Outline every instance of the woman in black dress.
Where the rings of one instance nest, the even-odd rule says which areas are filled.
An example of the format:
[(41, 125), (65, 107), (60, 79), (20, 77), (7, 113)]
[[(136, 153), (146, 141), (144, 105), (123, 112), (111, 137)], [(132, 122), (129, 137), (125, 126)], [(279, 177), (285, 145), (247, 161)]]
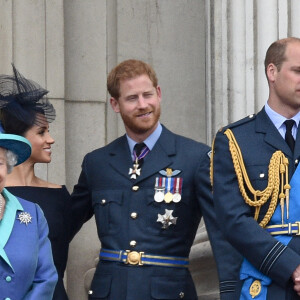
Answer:
[(53, 298), (55, 300), (67, 300), (68, 298), (63, 283), (63, 278), (67, 261), (69, 242), (69, 229), (70, 195), (65, 186), (54, 184), (46, 181), (40, 178), (35, 175), (34, 166), (37, 163), (50, 163), (51, 159), (51, 145), (55, 142), (49, 133), (49, 123), (55, 119), (55, 111), (53, 107), (47, 99), (43, 98), (48, 92), (37, 84), (24, 78), (13, 66), (14, 76), (0, 75), (0, 117), (3, 129), (5, 133), (21, 135), (29, 140), (32, 146), (32, 153), (28, 160), (22, 164), (14, 168), (12, 173), (7, 177), (6, 188), (15, 195), (36, 203), (42, 208), (49, 226), (49, 238), (51, 242), (54, 263), (57, 269), (58, 275), (58, 281)]

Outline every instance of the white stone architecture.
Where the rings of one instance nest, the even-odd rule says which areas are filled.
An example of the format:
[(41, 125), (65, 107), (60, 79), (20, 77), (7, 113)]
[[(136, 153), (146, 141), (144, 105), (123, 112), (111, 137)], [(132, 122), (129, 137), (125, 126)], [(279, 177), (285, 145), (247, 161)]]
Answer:
[[(109, 142), (124, 133), (122, 122), (110, 109), (106, 87), (106, 77), (111, 68), (124, 59), (135, 58), (144, 60), (152, 64), (157, 73), (162, 91), (162, 122), (173, 131), (210, 145), (218, 128), (249, 114), (257, 112), (265, 103), (268, 91), (263, 66), (264, 55), (269, 44), (279, 38), (290, 36), (300, 37), (300, 0), (294, 0), (125, 0), (0, 0), (0, 73), (12, 74), (10, 63), (14, 62), (18, 70), (25, 76), (34, 80), (50, 91), (49, 96), (57, 111), (57, 118), (51, 126), (51, 132), (56, 141), (53, 150), (53, 161), (49, 166), (41, 165), (37, 171), (42, 177), (56, 183), (66, 184), (70, 192), (78, 178), (84, 154)], [(66, 279), (67, 289), (71, 300), (87, 300), (85, 282), (88, 286), (99, 250), (99, 245), (93, 219), (82, 228), (71, 244)], [(199, 299), (218, 299), (218, 286), (216, 270), (203, 224), (199, 230), (191, 255), (191, 269), (197, 285)]]

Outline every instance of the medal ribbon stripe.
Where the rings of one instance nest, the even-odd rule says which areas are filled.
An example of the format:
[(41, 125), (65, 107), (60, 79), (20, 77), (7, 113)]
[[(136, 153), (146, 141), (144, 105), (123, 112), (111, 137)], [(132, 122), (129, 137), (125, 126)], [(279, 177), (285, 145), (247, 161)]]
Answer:
[(175, 183), (173, 187), (173, 191), (174, 193), (178, 193), (181, 194), (182, 190), (182, 178), (180, 177), (176, 177), (175, 179), (174, 177)]
[(172, 189), (172, 178), (168, 177), (167, 180), (167, 192), (170, 192)]
[(155, 190), (158, 191), (156, 190), (164, 191), (165, 189), (165, 181), (162, 180), (164, 179), (160, 177), (156, 177), (155, 182)]
[(173, 194), (174, 194), (179, 191), (178, 184), (178, 179), (180, 178), (175, 178), (175, 183), (173, 187)]
[(140, 154), (139, 155), (138, 157), (135, 150), (134, 152), (134, 160), (138, 159), (139, 160), (145, 157), (150, 151), (150, 150), (146, 145), (142, 150)]
[(155, 189), (159, 188), (159, 177), (156, 177), (155, 182)]
[(179, 179), (179, 194), (183, 193), (182, 192), (182, 187), (183, 179), (181, 176)]

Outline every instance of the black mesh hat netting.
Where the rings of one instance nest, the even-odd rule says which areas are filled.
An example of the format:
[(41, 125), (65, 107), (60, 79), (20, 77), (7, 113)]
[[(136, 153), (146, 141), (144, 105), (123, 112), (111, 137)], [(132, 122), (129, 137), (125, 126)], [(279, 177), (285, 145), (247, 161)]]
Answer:
[(31, 80), (27, 79), (19, 73), (12, 63), (13, 71), (13, 76), (5, 75), (0, 75), (0, 109), (4, 112), (12, 115), (26, 124), (30, 125), (39, 125), (45, 121), (45, 117), (50, 124), (55, 119), (56, 113), (52, 104), (46, 98), (42, 98), (49, 92), (38, 84)]

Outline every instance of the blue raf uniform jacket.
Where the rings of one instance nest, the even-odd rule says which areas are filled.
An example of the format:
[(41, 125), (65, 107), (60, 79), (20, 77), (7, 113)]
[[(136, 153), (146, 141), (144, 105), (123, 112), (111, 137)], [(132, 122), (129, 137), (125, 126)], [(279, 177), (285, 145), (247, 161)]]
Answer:
[[(250, 116), (223, 129), (217, 133), (214, 148), (214, 176), (213, 193), (217, 216), (224, 234), (232, 245), (260, 272), (271, 279), (271, 284), (267, 286), (267, 300), (300, 299), (293, 290), (293, 284), (291, 278), (292, 273), (300, 263), (300, 236), (293, 236), (288, 245), (284, 245), (272, 236), (258, 224), (265, 215), (270, 202), (269, 201), (261, 208), (258, 221), (254, 221), (254, 209), (245, 203), (240, 191), (229, 147), (228, 137), (223, 133), (227, 128), (231, 129), (241, 150), (245, 166), (252, 185), (254, 189), (262, 191), (266, 188), (268, 179), (268, 168), (271, 157), (275, 151), (281, 150), (289, 161), (289, 178), (291, 178), (297, 166), (300, 155), (300, 130), (298, 130), (294, 154), (271, 121), (263, 108), (256, 116)], [(240, 299), (240, 295), (243, 283), (242, 279), (235, 286), (235, 291), (232, 296), (232, 300)], [(242, 261), (237, 261), (234, 265), (240, 265)], [(300, 222), (300, 210), (298, 213)]]
[[(0, 299), (15, 300), (51, 300), (53, 295), (57, 279), (57, 273), (53, 262), (50, 242), (48, 239), (48, 227), (42, 211), (37, 205), (22, 199), (14, 196), (4, 188), (3, 193), (7, 201), (4, 217), (0, 223)], [(20, 219), (20, 213), (28, 213), (31, 217), (31, 222), (27, 223), (21, 223)]]
[[(72, 215), (74, 223), (73, 233), (77, 232), (83, 223), (95, 214), (98, 233), (102, 248), (115, 251), (126, 250), (141, 252), (152, 255), (188, 258), (200, 220), (203, 215), (216, 258), (219, 262), (220, 280), (230, 279), (237, 274), (232, 271), (232, 254), (226, 258), (229, 246), (222, 238), (216, 223), (212, 200), (211, 189), (209, 178), (209, 147), (205, 145), (174, 134), (163, 127), (161, 135), (154, 147), (145, 158), (140, 175), (137, 179), (130, 179), (128, 172), (132, 164), (132, 160), (127, 140), (125, 135), (106, 146), (87, 154), (82, 164), (82, 172), (72, 194)], [(198, 299), (194, 285), (188, 268), (145, 265), (133, 265), (110, 261), (100, 260), (93, 279), (90, 292), (90, 299), (129, 300), (141, 299), (145, 300), (156, 299), (183, 299), (194, 300)], [(181, 202), (176, 203), (155, 202), (154, 198), (156, 178), (164, 177), (159, 171), (166, 171), (166, 168), (171, 168), (173, 172), (180, 171), (175, 177), (182, 178)], [(159, 215), (165, 215), (166, 209), (172, 211), (173, 217), (177, 217), (177, 222), (164, 230), (161, 223), (157, 221)], [(230, 293), (224, 293), (224, 299), (230, 299)]]

